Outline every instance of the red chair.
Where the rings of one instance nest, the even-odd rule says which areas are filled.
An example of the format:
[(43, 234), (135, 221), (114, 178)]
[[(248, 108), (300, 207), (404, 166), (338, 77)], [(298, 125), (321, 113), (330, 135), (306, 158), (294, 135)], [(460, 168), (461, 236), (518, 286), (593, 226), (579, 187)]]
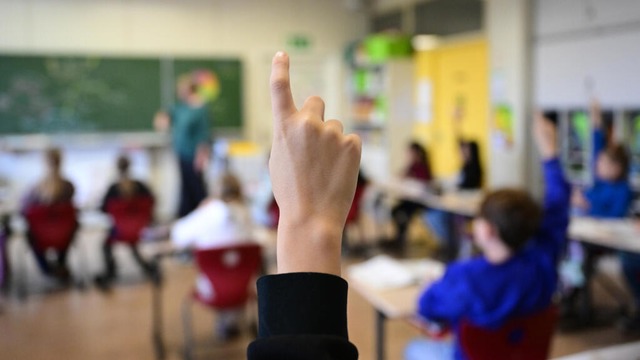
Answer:
[[(54, 270), (49, 267), (45, 254), (48, 250), (55, 250), (58, 254), (58, 271), (64, 271), (64, 274), (61, 272), (57, 275), (69, 280), (65, 264), (67, 251), (73, 240), (78, 227), (77, 222), (77, 213), (75, 208), (71, 202), (65, 202), (48, 205), (38, 204), (29, 206), (25, 211), (24, 215), (28, 225), (28, 233), (30, 243), (39, 266), (43, 272), (49, 272)], [(23, 261), (21, 276), (20, 286), (18, 292), (19, 296), (23, 301), (27, 296), (28, 271), (26, 267), (26, 261)]]
[(185, 359), (192, 359), (193, 340), (190, 309), (193, 299), (211, 310), (220, 310), (241, 309), (247, 305), (254, 296), (251, 286), (261, 267), (262, 258), (260, 245), (251, 243), (208, 250), (200, 250), (195, 252), (195, 260), (200, 273), (205, 275), (211, 283), (215, 293), (212, 299), (205, 299), (195, 290), (185, 301), (182, 312), (185, 338)]
[(506, 360), (546, 360), (548, 356), (555, 327), (558, 317), (558, 309), (553, 305), (548, 308), (532, 315), (515, 318), (504, 324), (501, 328), (494, 330), (479, 327), (463, 320), (461, 325), (459, 335), (460, 344), (467, 358), (473, 360), (493, 360), (497, 359)]
[(116, 198), (108, 200), (106, 207), (106, 212), (112, 216), (114, 224), (114, 231), (111, 236), (110, 240), (122, 242), (133, 245), (139, 242), (141, 233), (152, 221), (154, 202), (153, 198), (149, 196), (138, 196), (130, 198)]
[(268, 212), (271, 224), (270, 223), (270, 228), (275, 229), (279, 228), (278, 227), (280, 215), (280, 210), (278, 205), (274, 198), (273, 197), (271, 201), (269, 204), (267, 211)]
[(49, 249), (60, 251), (66, 250), (71, 244), (77, 228), (77, 213), (75, 207), (70, 203), (60, 203), (49, 205), (31, 205), (25, 212), (25, 217), (29, 227), (29, 231), (35, 250), (43, 252)]
[(5, 289), (8, 283), (9, 273), (10, 268), (7, 255), (7, 243), (10, 233), (8, 217), (2, 221), (0, 221), (0, 289)]
[[(361, 202), (364, 195), (367, 187), (366, 183), (362, 183), (357, 185), (351, 207), (347, 215), (345, 226), (343, 230), (342, 245), (344, 250), (349, 251), (353, 251), (353, 245), (349, 244), (349, 240), (347, 232), (347, 227), (351, 225), (356, 224), (360, 216)], [(361, 228), (359, 228), (361, 237), (363, 237), (363, 232)]]

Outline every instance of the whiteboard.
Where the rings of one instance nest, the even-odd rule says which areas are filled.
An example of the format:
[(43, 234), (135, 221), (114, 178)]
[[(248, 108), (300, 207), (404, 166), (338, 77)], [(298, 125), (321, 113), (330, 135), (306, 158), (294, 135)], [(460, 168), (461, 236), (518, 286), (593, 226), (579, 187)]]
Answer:
[(640, 45), (640, 30), (637, 31), (579, 38), (570, 41), (538, 43), (534, 50), (534, 58), (535, 104), (543, 107), (566, 106), (585, 106), (593, 96), (597, 97), (603, 105), (614, 107), (636, 106), (640, 104)]

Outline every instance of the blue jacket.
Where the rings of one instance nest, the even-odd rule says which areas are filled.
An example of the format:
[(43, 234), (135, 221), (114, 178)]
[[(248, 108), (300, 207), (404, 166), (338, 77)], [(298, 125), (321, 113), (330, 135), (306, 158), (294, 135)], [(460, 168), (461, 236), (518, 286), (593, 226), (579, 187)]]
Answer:
[[(451, 264), (442, 279), (430, 286), (420, 297), (418, 307), (419, 314), (428, 319), (445, 322), (451, 325), (456, 335), (461, 321), (465, 319), (476, 325), (491, 328), (498, 328), (507, 320), (515, 316), (530, 314), (548, 307), (557, 284), (556, 264), (566, 242), (566, 234), (569, 221), (570, 186), (564, 179), (560, 163), (556, 158), (543, 164), (546, 187), (544, 202), (544, 214), (540, 228), (528, 245), (503, 264), (495, 265), (490, 263), (483, 257)], [(466, 359), (458, 342), (456, 340), (455, 359)]]

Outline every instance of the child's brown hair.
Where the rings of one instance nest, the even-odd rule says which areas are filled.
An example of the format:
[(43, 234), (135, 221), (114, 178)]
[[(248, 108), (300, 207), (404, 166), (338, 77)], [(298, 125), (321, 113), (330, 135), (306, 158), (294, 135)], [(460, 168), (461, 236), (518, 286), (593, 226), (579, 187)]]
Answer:
[(50, 148), (46, 150), (44, 155), (46, 163), (48, 167), (48, 173), (44, 179), (40, 183), (37, 189), (38, 196), (43, 203), (53, 203), (61, 195), (64, 190), (64, 182), (60, 173), (60, 169), (62, 161), (62, 154), (60, 148)]
[(515, 189), (503, 189), (489, 193), (484, 199), (481, 204), (479, 212), (479, 217), (485, 220), (495, 227), (501, 239), (512, 251), (516, 251), (522, 248), (538, 229), (542, 212), (539, 205), (526, 191)]
[(624, 145), (620, 144), (612, 144), (605, 148), (601, 153), (603, 155), (608, 157), (613, 163), (617, 164), (620, 168), (620, 174), (616, 180), (621, 181), (626, 179), (628, 175), (630, 164), (630, 160), (629, 155)]
[(135, 182), (129, 177), (130, 160), (127, 155), (121, 154), (117, 159), (116, 163), (116, 167), (120, 178), (118, 182), (118, 187), (122, 196), (128, 198), (134, 196), (136, 188)]
[(242, 187), (240, 182), (237, 177), (229, 173), (227, 173), (222, 176), (220, 183), (220, 197), (223, 201), (228, 202), (242, 200), (243, 195), (242, 191)]

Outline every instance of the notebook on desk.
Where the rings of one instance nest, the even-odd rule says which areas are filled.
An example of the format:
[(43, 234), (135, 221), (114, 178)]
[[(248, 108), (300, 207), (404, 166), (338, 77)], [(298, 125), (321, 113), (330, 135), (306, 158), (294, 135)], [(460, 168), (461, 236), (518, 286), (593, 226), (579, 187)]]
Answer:
[(349, 278), (377, 289), (395, 289), (418, 284), (441, 277), (444, 272), (444, 264), (436, 261), (424, 259), (422, 260), (407, 260), (399, 261), (385, 255), (379, 255), (365, 262), (351, 266), (348, 271)]

